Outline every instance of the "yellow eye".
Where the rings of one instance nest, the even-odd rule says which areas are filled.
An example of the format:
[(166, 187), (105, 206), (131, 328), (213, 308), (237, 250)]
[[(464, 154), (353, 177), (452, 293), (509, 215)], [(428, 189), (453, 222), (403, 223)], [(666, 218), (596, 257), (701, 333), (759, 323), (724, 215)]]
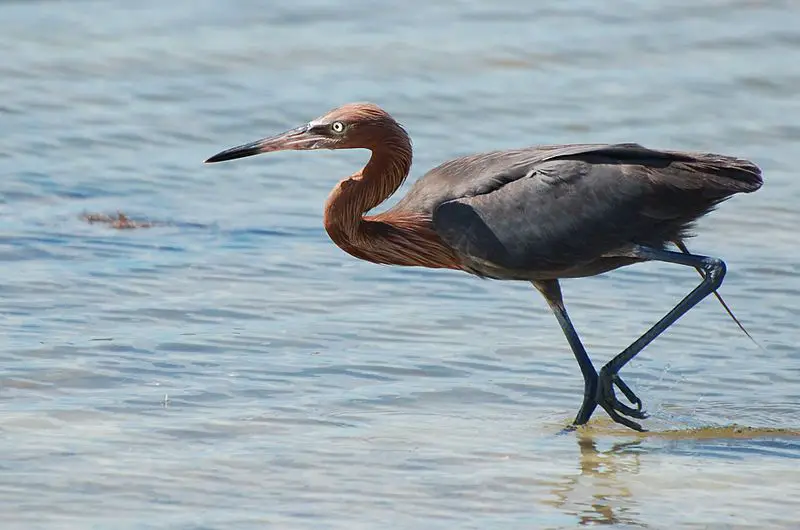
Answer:
[(333, 132), (337, 133), (341, 133), (344, 131), (345, 127), (343, 123), (338, 121), (333, 123), (332, 122), (331, 128)]

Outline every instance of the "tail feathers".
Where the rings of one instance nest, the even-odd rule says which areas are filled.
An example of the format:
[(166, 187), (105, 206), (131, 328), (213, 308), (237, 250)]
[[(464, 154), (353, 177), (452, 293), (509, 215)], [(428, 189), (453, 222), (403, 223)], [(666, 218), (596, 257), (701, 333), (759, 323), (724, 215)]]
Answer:
[[(751, 161), (735, 157), (710, 153), (653, 150), (634, 143), (622, 143), (613, 145), (595, 146), (577, 146), (584, 148), (579, 151), (581, 158), (588, 160), (597, 158), (604, 162), (621, 163), (636, 167), (630, 170), (640, 175), (643, 171), (650, 174), (654, 182), (671, 185), (678, 189), (691, 190), (702, 190), (709, 200), (718, 201), (736, 193), (749, 193), (758, 190), (763, 184), (760, 168)], [(565, 158), (571, 155), (566, 152), (556, 156)]]
[(706, 189), (710, 187), (726, 194), (742, 193), (750, 193), (756, 191), (762, 186), (763, 182), (761, 169), (749, 160), (715, 154), (693, 153), (689, 154), (677, 154), (678, 163), (695, 173), (703, 174)]

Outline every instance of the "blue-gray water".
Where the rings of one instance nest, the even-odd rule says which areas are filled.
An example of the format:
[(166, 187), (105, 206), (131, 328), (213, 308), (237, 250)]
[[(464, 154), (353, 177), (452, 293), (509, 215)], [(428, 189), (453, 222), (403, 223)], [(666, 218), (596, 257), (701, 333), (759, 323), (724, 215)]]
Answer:
[[(800, 349), (797, 344), (800, 309), (797, 154), (800, 143), (800, 16), (795, 3), (741, 0), (633, 2), (351, 2), (143, 1), (0, 2), (0, 516), (3, 529), (72, 528), (572, 528), (597, 521), (656, 528), (793, 527), (800, 512)], [(201, 161), (219, 150), (303, 123), (343, 102), (372, 99), (394, 114), (413, 135), (416, 152), (412, 180), (440, 161), (476, 151), (558, 142), (635, 141), (652, 147), (714, 151), (750, 158), (764, 168), (765, 186), (753, 195), (737, 196), (701, 222), (690, 249), (725, 258), (730, 271), (721, 292), (766, 351), (753, 347), (711, 297), (689, 313), (623, 372), (651, 413), (645, 438), (610, 424), (602, 410), (586, 433), (558, 435), (579, 407), (582, 381), (566, 342), (541, 297), (529, 285), (483, 281), (455, 272), (392, 268), (356, 261), (331, 244), (321, 226), (322, 203), (336, 180), (358, 169), (365, 152), (282, 153), (207, 167)], [(635, 338), (699, 281), (693, 270), (650, 263), (562, 285), (569, 310), (596, 363), (603, 362)], [(116, 230), (81, 220), (82, 213), (119, 211), (158, 225), (144, 230)]]

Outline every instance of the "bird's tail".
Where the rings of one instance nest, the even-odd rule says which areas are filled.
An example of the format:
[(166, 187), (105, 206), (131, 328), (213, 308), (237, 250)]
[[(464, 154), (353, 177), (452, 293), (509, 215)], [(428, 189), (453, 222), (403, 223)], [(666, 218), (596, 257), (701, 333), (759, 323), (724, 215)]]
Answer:
[(740, 192), (749, 193), (756, 191), (762, 186), (763, 182), (761, 169), (751, 161), (744, 159), (707, 153), (693, 153), (689, 154), (678, 154), (685, 158), (679, 161), (704, 176), (703, 181), (706, 187), (720, 191), (727, 195)]
[[(764, 347), (754, 339), (734, 314), (730, 308), (718, 292), (714, 289), (713, 293), (728, 314), (738, 326), (753, 343), (761, 349), (765, 351)], [(681, 240), (677, 239), (672, 242), (685, 254), (690, 254), (685, 244)], [(705, 273), (701, 268), (697, 267), (696, 268), (701, 277), (705, 279)]]

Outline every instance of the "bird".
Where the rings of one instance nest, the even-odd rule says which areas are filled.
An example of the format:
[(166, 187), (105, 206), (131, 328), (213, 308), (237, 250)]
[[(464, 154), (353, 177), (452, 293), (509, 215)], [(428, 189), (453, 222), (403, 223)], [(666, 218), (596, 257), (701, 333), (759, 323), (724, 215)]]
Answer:
[[(762, 185), (762, 169), (747, 159), (710, 153), (650, 149), (636, 143), (595, 143), (547, 145), (484, 152), (448, 160), (422, 175), (395, 205), (374, 215), (370, 212), (394, 194), (408, 177), (412, 162), (412, 143), (406, 129), (380, 106), (370, 102), (346, 103), (292, 130), (219, 152), (204, 161), (208, 164), (277, 151), (329, 149), (365, 149), (372, 152), (365, 167), (337, 183), (325, 202), (323, 224), (330, 239), (350, 256), (377, 264), (457, 270), (486, 279), (530, 282), (543, 296), (561, 328), (584, 378), (583, 400), (570, 428), (586, 425), (599, 404), (615, 422), (637, 431), (645, 430), (638, 421), (648, 418), (640, 399), (618, 373), (656, 337), (722, 284), (727, 265), (721, 258), (689, 253), (684, 241), (694, 235), (695, 222), (735, 194), (756, 192)], [(696, 268), (703, 280), (646, 332), (597, 371), (568, 315), (561, 291), (560, 280), (593, 276), (642, 262), (660, 262)], [(622, 403), (615, 390), (621, 392), (630, 404)]]

